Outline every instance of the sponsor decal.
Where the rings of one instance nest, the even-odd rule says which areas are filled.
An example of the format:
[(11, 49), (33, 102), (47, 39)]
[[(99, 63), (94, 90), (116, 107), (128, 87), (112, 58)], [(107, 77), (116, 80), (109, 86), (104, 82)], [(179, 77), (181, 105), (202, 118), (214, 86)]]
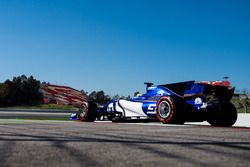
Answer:
[(156, 107), (156, 104), (149, 104), (148, 109), (148, 111), (154, 111)]
[(155, 113), (156, 104), (149, 104), (147, 110), (147, 114), (155, 114), (156, 112)]
[(165, 92), (164, 90), (159, 90), (157, 93), (158, 95), (163, 96)]
[(201, 98), (198, 97), (196, 98), (194, 103), (198, 105), (202, 104), (203, 103)]

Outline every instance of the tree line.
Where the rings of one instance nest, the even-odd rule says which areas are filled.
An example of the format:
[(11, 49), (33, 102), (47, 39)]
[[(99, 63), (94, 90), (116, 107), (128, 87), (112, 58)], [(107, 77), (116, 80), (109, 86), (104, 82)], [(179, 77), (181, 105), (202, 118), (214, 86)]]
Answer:
[(121, 96), (117, 94), (112, 97), (110, 95), (104, 94), (106, 93), (102, 90), (98, 91), (92, 91), (89, 95), (88, 92), (86, 92), (82, 90), (82, 92), (88, 96), (89, 101), (92, 101), (98, 104), (102, 105), (106, 104), (110, 101), (112, 100), (125, 99), (129, 99), (130, 97), (131, 96), (124, 97), (126, 96)]
[(40, 103), (42, 98), (42, 94), (39, 91), (40, 85), (40, 81), (36, 80), (33, 76), (27, 77), (24, 75), (20, 75), (22, 76), (15, 77), (14, 76), (12, 80), (7, 79), (4, 83), (0, 83), (0, 106), (6, 106), (25, 105), (30, 105), (38, 103)]
[[(0, 107), (10, 106), (25, 105), (31, 105), (43, 103), (42, 102), (43, 95), (39, 92), (41, 82), (33, 77), (33, 76), (28, 77), (24, 75), (20, 75), (22, 76), (13, 77), (13, 78), (14, 79), (10, 80), (9, 79), (2, 83), (0, 83)], [(86, 95), (87, 95), (89, 100), (99, 104), (102, 105), (107, 103), (113, 99), (114, 100), (131, 98), (128, 95), (128, 97), (116, 95), (112, 97), (106, 94), (103, 90), (97, 91), (93, 91), (89, 94), (83, 90), (81, 92)]]

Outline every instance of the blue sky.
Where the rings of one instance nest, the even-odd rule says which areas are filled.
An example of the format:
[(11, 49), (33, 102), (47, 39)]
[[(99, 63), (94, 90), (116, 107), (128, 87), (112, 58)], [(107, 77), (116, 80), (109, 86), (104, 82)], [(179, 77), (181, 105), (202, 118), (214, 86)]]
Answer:
[(237, 89), (250, 88), (250, 1), (245, 0), (160, 0), (56, 0), (0, 0), (0, 83), (20, 74), (31, 75), (40, 80), (56, 84), (67, 85), (79, 89), (83, 89), (89, 92), (95, 90), (103, 90), (108, 94), (132, 95), (137, 90), (143, 92), (145, 88), (143, 81), (150, 81), (157, 84), (191, 80), (218, 80), (225, 76), (229, 76), (232, 83)]

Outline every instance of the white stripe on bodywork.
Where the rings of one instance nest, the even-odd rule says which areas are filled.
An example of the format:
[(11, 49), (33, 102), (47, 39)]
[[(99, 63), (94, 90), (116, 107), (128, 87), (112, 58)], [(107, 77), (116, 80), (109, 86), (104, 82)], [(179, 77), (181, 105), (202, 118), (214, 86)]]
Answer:
[[(113, 102), (109, 104), (107, 108), (107, 111), (110, 112), (114, 112), (114, 111), (118, 112), (122, 112), (123, 114), (123, 110), (118, 104), (118, 102)], [(115, 109), (114, 107), (115, 105)]]
[(133, 102), (126, 100), (119, 100), (119, 103), (124, 110), (125, 112), (125, 117), (147, 117), (147, 115), (143, 112), (142, 108), (142, 104), (144, 103), (138, 102)]

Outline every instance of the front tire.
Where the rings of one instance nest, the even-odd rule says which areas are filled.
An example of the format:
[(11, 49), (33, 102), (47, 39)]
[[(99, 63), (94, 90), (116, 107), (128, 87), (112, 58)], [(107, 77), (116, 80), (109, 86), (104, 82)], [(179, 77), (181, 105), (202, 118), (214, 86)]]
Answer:
[(227, 102), (227, 103), (222, 104), (219, 108), (217, 112), (213, 112), (212, 115), (210, 115), (207, 121), (213, 126), (230, 127), (236, 122), (237, 118), (237, 111), (235, 107), (231, 102)]
[(92, 102), (88, 102), (88, 106), (84, 105), (79, 108), (78, 112), (77, 116), (78, 114), (78, 118), (80, 121), (91, 122), (92, 122), (96, 120), (96, 112), (97, 106), (96, 104)]

